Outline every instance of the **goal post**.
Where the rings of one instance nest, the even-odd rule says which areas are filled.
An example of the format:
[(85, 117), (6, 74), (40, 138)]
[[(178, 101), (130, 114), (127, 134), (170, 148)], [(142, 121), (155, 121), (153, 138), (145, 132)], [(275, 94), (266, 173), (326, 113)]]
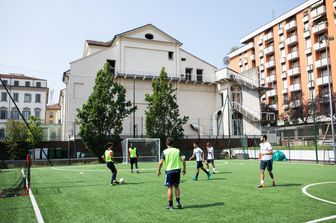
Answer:
[(138, 157), (138, 161), (144, 161), (155, 162), (159, 161), (160, 157), (160, 139), (158, 138), (127, 138), (122, 141), (122, 147), (123, 163), (127, 163), (129, 162), (129, 158), (128, 149), (129, 149), (131, 144), (133, 143), (133, 144), (137, 149)]

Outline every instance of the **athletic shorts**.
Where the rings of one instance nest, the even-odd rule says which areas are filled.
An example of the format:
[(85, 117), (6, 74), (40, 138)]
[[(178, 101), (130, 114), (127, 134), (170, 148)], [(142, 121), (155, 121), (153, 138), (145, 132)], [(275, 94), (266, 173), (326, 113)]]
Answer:
[(267, 168), (268, 171), (272, 171), (273, 167), (273, 160), (261, 160), (260, 163), (260, 169), (265, 170), (267, 166)]
[(175, 170), (166, 171), (166, 173), (165, 186), (169, 187), (174, 186), (178, 186), (180, 182), (180, 174), (181, 170), (179, 169)]
[(107, 166), (113, 173), (117, 171), (116, 170), (115, 166), (113, 162), (107, 162)]
[(214, 159), (207, 159), (207, 162), (208, 164), (211, 163), (213, 164), (214, 163)]
[(203, 167), (203, 162), (201, 161), (196, 161), (197, 165), (197, 168), (199, 168)]
[(134, 158), (130, 158), (130, 164), (138, 163), (137, 162), (137, 158), (135, 156)]

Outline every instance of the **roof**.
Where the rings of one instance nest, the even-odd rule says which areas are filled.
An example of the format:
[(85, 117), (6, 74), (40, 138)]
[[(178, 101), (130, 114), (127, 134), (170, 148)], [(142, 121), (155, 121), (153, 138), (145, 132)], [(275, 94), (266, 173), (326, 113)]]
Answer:
[(110, 47), (116, 38), (124, 35), (139, 29), (141, 29), (146, 27), (150, 27), (149, 26), (163, 33), (174, 40), (175, 41), (181, 46), (182, 44), (181, 42), (169, 35), (165, 32), (155, 26), (151, 24), (147, 24), (142, 26), (123, 32), (118, 34), (114, 36), (115, 37), (111, 40), (106, 42), (93, 40), (86, 40), (86, 41), (88, 45), (93, 45), (106, 47)]
[(46, 81), (46, 79), (42, 79), (33, 77), (31, 76), (27, 76), (23, 74), (11, 73), (7, 74), (0, 74), (0, 78), (4, 78), (17, 79), (32, 80), (39, 80)]
[(48, 105), (45, 107), (48, 109), (55, 109), (56, 111), (56, 109), (60, 110), (61, 108), (59, 104), (57, 102), (56, 104)]

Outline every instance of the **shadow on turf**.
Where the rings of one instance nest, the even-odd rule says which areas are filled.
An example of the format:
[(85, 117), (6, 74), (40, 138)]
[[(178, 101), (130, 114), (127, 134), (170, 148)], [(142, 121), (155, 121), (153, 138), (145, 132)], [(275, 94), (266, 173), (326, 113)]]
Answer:
[(293, 187), (302, 186), (302, 184), (289, 183), (287, 184), (276, 184), (276, 187)]
[(195, 209), (202, 208), (207, 208), (217, 206), (224, 206), (224, 202), (217, 202), (213, 203), (204, 204), (194, 205), (187, 205), (182, 208), (187, 209), (191, 208), (189, 209), (197, 208)]
[(233, 172), (215, 172), (217, 173), (213, 174), (213, 176), (224, 174), (229, 174)]

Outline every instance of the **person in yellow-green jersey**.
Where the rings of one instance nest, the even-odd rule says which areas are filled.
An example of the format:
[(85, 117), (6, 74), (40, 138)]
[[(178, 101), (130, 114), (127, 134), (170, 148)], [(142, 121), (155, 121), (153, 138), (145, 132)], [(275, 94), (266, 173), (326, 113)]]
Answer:
[(132, 142), (130, 145), (130, 148), (128, 150), (128, 154), (130, 158), (131, 169), (131, 173), (133, 173), (133, 166), (135, 163), (136, 173), (139, 173), (137, 159), (138, 161), (138, 156), (137, 149)]
[(179, 186), (180, 182), (180, 178), (181, 168), (184, 176), (186, 173), (186, 168), (185, 157), (180, 155), (182, 154), (179, 149), (173, 147), (173, 140), (170, 136), (166, 140), (167, 149), (163, 150), (159, 164), (157, 173), (159, 177), (161, 174), (161, 169), (164, 164), (165, 166), (165, 170), (166, 176), (165, 185), (168, 189), (167, 193), (168, 197), (168, 204), (167, 209), (173, 210), (173, 186), (175, 190), (176, 206), (181, 209), (182, 207), (180, 200), (180, 190)]
[(107, 166), (111, 171), (112, 172), (112, 176), (110, 185), (114, 185), (118, 184), (117, 180), (116, 179), (117, 174), (117, 170), (115, 166), (113, 160), (114, 160), (113, 153), (113, 149), (112, 151), (113, 145), (112, 141), (111, 143), (110, 141), (107, 145), (108, 148), (105, 151), (103, 156), (102, 157), (105, 161)]

